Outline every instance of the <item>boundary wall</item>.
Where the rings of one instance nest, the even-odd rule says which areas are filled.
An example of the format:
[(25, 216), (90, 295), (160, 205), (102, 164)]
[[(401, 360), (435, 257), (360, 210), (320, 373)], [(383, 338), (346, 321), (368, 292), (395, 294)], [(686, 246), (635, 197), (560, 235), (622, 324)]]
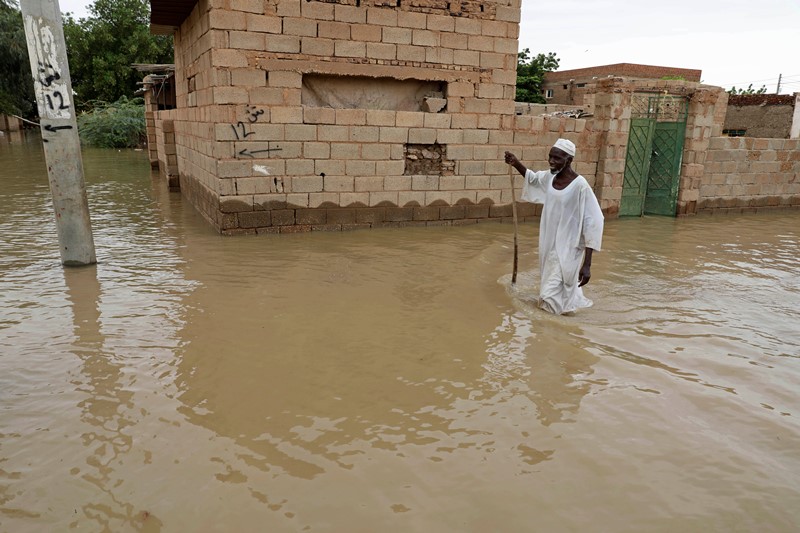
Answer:
[(711, 140), (705, 164), (705, 171), (701, 180), (698, 212), (749, 212), (765, 208), (800, 207), (800, 139), (782, 139), (739, 137), (716, 137)]

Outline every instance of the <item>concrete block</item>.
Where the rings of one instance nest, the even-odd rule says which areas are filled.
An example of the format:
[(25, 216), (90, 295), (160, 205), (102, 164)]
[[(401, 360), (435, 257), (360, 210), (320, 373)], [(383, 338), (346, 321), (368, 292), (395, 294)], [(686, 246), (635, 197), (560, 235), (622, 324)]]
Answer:
[(481, 36), (482, 28), (481, 20), (469, 18), (455, 18), (455, 32), (460, 34)]
[[(447, 99), (430, 97), (425, 97), (423, 100), (423, 111), (431, 113), (438, 113), (446, 107), (447, 103)], [(449, 125), (449, 116), (447, 119)]]
[(360, 176), (355, 179), (355, 192), (366, 192), (383, 191), (383, 176)]
[(376, 25), (390, 27), (398, 25), (398, 11), (376, 7), (367, 7), (367, 23)]
[(248, 59), (244, 52), (238, 50), (226, 49), (219, 50), (211, 50), (211, 58), (212, 66), (217, 67), (225, 67), (229, 68), (242, 67), (248, 67)]
[(352, 142), (367, 143), (376, 141), (379, 137), (380, 128), (376, 126), (350, 126), (349, 131), (348, 139)]
[[(389, 191), (410, 191), (412, 186), (412, 176), (408, 175), (386, 175), (384, 178), (384, 190)], [(399, 202), (398, 205), (402, 205)]]
[(463, 160), (473, 160), (474, 148), (473, 144), (465, 144), (461, 145), (455, 144), (446, 146), (447, 159), (454, 161)]
[(455, 32), (455, 18), (448, 15), (444, 15), (428, 14), (426, 26), (429, 30), (441, 32)]
[(405, 162), (401, 160), (402, 161), (376, 161), (376, 175), (383, 177), (392, 176), (401, 176), (404, 174)]
[(318, 32), (317, 36), (321, 38), (326, 38), (336, 40), (349, 40), (351, 37), (351, 25), (346, 23), (338, 22), (318, 22)]
[(272, 35), (266, 34), (264, 49), (269, 52), (288, 53), (299, 53), (301, 38), (297, 36), (283, 35)]
[(371, 59), (390, 60), (395, 60), (397, 56), (397, 45), (384, 43), (367, 43), (366, 48), (367, 57)]
[(320, 2), (311, 2), (303, 1), (301, 4), (301, 9), (302, 17), (309, 19), (326, 20), (330, 21), (334, 20), (334, 5)]
[(331, 151), (331, 158), (336, 159), (348, 160), (349, 159), (361, 159), (361, 144), (349, 142), (345, 142), (341, 143), (330, 143)]
[(311, 159), (291, 159), (285, 161), (286, 169), (286, 175), (292, 176), (295, 175), (309, 175), (314, 174), (314, 168), (315, 162)]
[(465, 176), (441, 176), (439, 179), (439, 189), (444, 191), (461, 190), (465, 188)]
[(437, 133), (436, 142), (443, 145), (452, 144), (463, 144), (463, 131), (447, 128), (437, 129)]
[(366, 112), (366, 124), (372, 126), (395, 126), (396, 111), (388, 110), (367, 109)]
[(303, 145), (303, 157), (310, 159), (329, 159), (331, 156), (331, 144), (323, 142), (305, 142)]
[(361, 58), (366, 57), (366, 44), (362, 42), (348, 41), (335, 41), (334, 46), (334, 56), (339, 57)]
[(463, 131), (464, 143), (469, 144), (485, 144), (489, 142), (489, 131), (485, 129), (467, 129)]
[(305, 37), (301, 39), (301, 53), (307, 55), (325, 57), (330, 57), (334, 55), (334, 40), (332, 39), (317, 38), (311, 37)]
[(216, 9), (209, 12), (208, 15), (209, 29), (235, 30), (239, 30), (246, 27), (247, 19), (245, 12)]
[[(280, 18), (272, 16), (261, 15), (248, 13), (246, 16), (246, 28), (248, 32), (256, 32), (278, 34), (282, 32), (282, 26)], [(237, 27), (228, 29), (241, 29), (241, 25)]]
[(380, 127), (379, 132), (378, 141), (384, 143), (404, 143), (408, 142), (408, 128), (396, 127)]
[(463, 100), (464, 104), (464, 111), (467, 113), (474, 113), (479, 115), (483, 115), (491, 113), (491, 102), (488, 100), (476, 98), (466, 98)]
[(213, 100), (215, 104), (245, 104), (249, 102), (249, 96), (247, 90), (243, 87), (238, 87), (229, 86), (225, 87), (215, 87), (212, 89), (213, 93)]
[(317, 126), (313, 125), (299, 124), (287, 124), (285, 127), (285, 140), (292, 141), (311, 141), (317, 139)]
[(341, 141), (349, 138), (349, 126), (333, 125), (318, 129), (318, 141)]
[(298, 72), (286, 71), (271, 71), (267, 73), (267, 82), (269, 87), (278, 88), (300, 88), (302, 85), (302, 74)]
[(475, 161), (463, 160), (457, 162), (456, 170), (457, 174), (466, 176), (471, 175), (485, 175), (485, 161)]
[(336, 123), (339, 125), (366, 125), (366, 109), (335, 109), (336, 117)]
[(327, 192), (350, 192), (354, 191), (354, 176), (330, 176), (326, 175), (323, 179), (324, 185), (324, 190)]
[(477, 128), (478, 120), (478, 116), (475, 114), (459, 114), (451, 116), (451, 127), (454, 129), (471, 129)]
[(371, 176), (375, 175), (376, 163), (373, 161), (347, 160), (345, 163), (345, 174), (349, 176)]
[(303, 122), (307, 124), (334, 124), (336, 117), (335, 110), (331, 108), (305, 107), (304, 105), (303, 110)]
[(372, 143), (362, 145), (362, 158), (366, 160), (388, 160), (390, 157), (390, 145), (386, 144)]
[(265, 48), (265, 34), (255, 32), (239, 31), (229, 31), (229, 38), (231, 49), (239, 49), (263, 51)]
[(494, 38), (489, 36), (479, 35), (468, 35), (468, 44), (467, 48), (471, 50), (481, 51), (486, 52), (493, 52), (495, 47)]
[(436, 141), (436, 130), (431, 128), (409, 128), (409, 143), (416, 144), (434, 144)]
[(449, 128), (451, 124), (451, 115), (444, 113), (440, 113), (436, 114), (425, 114), (423, 124), (425, 128)]
[(295, 193), (300, 193), (323, 192), (323, 178), (320, 176), (299, 176), (290, 178), (290, 187), (289, 191)]
[(438, 31), (434, 31), (418, 29), (414, 29), (412, 32), (412, 39), (411, 44), (424, 47), (436, 47), (440, 46), (439, 34)]
[(356, 24), (362, 24), (366, 23), (366, 12), (361, 6), (344, 5), (336, 4), (334, 10), (334, 19), (338, 21)]
[(454, 64), (459, 65), (465, 66), (480, 67), (480, 56), (479, 52), (471, 50), (458, 50), (458, 49), (454, 51)]
[(420, 112), (414, 112), (398, 111), (396, 118), (396, 124), (398, 127), (415, 128), (420, 128), (424, 126), (424, 113)]
[(308, 36), (313, 37), (317, 36), (317, 21), (303, 18), (287, 17), (283, 19), (283, 34), (288, 35)]
[(271, 119), (273, 123), (293, 123), (302, 124), (303, 120), (303, 108), (298, 106), (299, 107), (275, 107), (271, 108)]
[[(425, 29), (427, 26), (427, 17), (425, 13), (405, 11), (399, 11), (397, 14), (397, 23), (399, 27), (418, 29)], [(445, 30), (437, 30), (441, 32)]]
[(230, 73), (231, 79), (231, 85), (236, 86), (245, 86), (247, 87), (262, 86), (266, 85), (266, 74), (264, 70), (252, 68), (247, 68), (245, 69), (231, 69)]
[(351, 40), (363, 42), (381, 42), (382, 38), (382, 27), (366, 25), (353, 25), (351, 29)]
[(315, 167), (314, 174), (319, 175), (325, 174), (326, 175), (345, 175), (345, 160), (329, 159), (331, 160), (315, 160)]
[(418, 46), (397, 44), (397, 60), (411, 62), (424, 62), (426, 59), (426, 48)]

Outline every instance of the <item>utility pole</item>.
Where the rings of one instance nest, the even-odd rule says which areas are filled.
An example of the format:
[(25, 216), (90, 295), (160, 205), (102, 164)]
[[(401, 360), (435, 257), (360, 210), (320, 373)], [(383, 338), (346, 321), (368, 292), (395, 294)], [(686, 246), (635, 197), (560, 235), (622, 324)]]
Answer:
[(778, 82), (777, 83), (776, 94), (780, 94), (780, 88), (782, 76), (782, 74), (779, 74)]
[(22, 0), (20, 4), (22, 13), (39, 115), (45, 158), (48, 170), (48, 177), (53, 200), (62, 264), (66, 266), (76, 266), (94, 264), (96, 259), (84, 180), (79, 138), (60, 10), (57, 0)]

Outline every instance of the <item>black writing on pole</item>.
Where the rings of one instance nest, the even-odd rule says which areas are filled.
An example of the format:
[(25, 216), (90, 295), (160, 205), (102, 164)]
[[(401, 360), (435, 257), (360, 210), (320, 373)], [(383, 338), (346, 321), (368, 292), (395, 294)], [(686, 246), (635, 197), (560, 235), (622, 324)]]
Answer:
[[(55, 91), (52, 93), (53, 99), (50, 94), (46, 94), (45, 96), (47, 103), (48, 107), (52, 110), (56, 109), (61, 110), (69, 109), (69, 105), (65, 105), (64, 98), (60, 91)], [(54, 105), (53, 98), (56, 98), (58, 101), (58, 106), (57, 109)]]

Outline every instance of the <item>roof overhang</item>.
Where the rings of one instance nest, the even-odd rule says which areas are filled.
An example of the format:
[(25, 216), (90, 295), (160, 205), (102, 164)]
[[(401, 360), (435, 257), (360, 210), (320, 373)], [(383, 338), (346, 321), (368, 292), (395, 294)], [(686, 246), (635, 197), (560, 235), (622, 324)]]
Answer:
[(175, 32), (186, 19), (199, 0), (150, 0), (151, 10), (150, 18), (151, 26), (150, 24), (151, 33), (159, 35), (169, 35)]

